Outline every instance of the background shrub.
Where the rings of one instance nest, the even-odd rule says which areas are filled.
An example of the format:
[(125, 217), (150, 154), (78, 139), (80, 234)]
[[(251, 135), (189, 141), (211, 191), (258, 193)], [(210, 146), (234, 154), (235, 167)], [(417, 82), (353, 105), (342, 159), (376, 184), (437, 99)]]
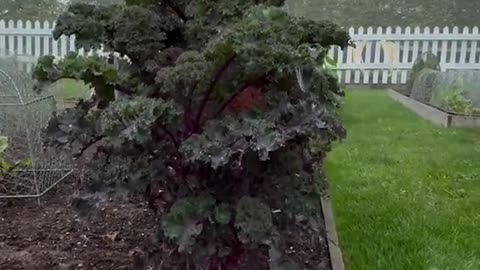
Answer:
[(441, 72), (427, 68), (420, 71), (416, 74), (416, 78), (411, 89), (410, 97), (414, 99), (427, 104), (431, 101), (435, 86), (437, 82), (436, 80), (438, 76)]
[(408, 94), (412, 93), (414, 85), (415, 82), (420, 75), (422, 71), (422, 70), (427, 69), (439, 71), (441, 71), (440, 60), (437, 56), (432, 53), (428, 52), (420, 55), (415, 61), (409, 74), (409, 77), (407, 82), (407, 86)]

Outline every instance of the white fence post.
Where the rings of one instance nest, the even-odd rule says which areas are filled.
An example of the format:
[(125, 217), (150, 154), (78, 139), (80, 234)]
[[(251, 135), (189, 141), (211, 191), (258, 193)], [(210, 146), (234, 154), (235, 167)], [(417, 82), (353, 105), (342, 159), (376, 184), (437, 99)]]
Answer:
[[(445, 64), (447, 63), (447, 59), (448, 45), (449, 40), (442, 40), (441, 43), (440, 60), (440, 64), (443, 70), (445, 70)], [(449, 34), (449, 28), (447, 27), (445, 27), (442, 33), (445, 35)]]
[[(450, 57), (450, 63), (452, 64), (457, 63), (457, 49), (458, 43), (456, 40), (452, 40), (451, 46)], [(452, 30), (452, 34), (457, 35), (458, 35), (459, 31), (458, 27), (455, 26)]]
[[(14, 36), (12, 35), (8, 37), (8, 50), (7, 55), (9, 55), (9, 56), (14, 54)], [(13, 20), (9, 20), (7, 29), (13, 31), (15, 30), (15, 24)]]
[[(432, 48), (431, 52), (436, 55), (438, 56), (438, 40), (433, 40), (432, 43)], [(439, 36), (440, 34), (440, 29), (439, 27), (435, 27), (433, 30), (433, 36)]]
[[(470, 49), (470, 53), (469, 64), (474, 64), (476, 63), (477, 47), (477, 40), (472, 40), (471, 48)], [(472, 30), (472, 35), (479, 35), (479, 31), (478, 27), (474, 27)]]
[[(371, 62), (372, 50), (372, 45), (376, 45), (376, 41), (367, 41), (367, 43), (365, 45), (365, 53), (364, 62), (365, 64), (369, 64), (373, 62)], [(363, 84), (369, 84), (370, 78), (370, 70), (366, 69), (363, 72)], [(368, 27), (367, 30), (367, 35), (373, 35), (373, 29), (372, 27)], [(361, 54), (363, 58), (363, 56), (361, 53), (360, 56)]]
[[(44, 36), (43, 39), (43, 55), (49, 55), (50, 53), (50, 41), (51, 37), (49, 36)], [(50, 24), (48, 21), (45, 21), (43, 24), (43, 29), (51, 29)]]
[[(398, 68), (394, 67), (402, 62), (400, 60), (400, 55), (401, 49), (400, 51), (401, 45), (401, 41), (398, 40), (394, 42), (395, 53), (394, 51), (394, 58), (392, 61), (393, 69), (391, 77), (391, 83), (393, 84), (397, 84), (399, 80), (398, 79), (400, 72), (399, 74)], [(396, 27), (395, 31), (395, 35), (397, 36), (401, 36), (402, 35), (402, 31), (401, 27)], [(387, 84), (389, 79), (385, 79), (385, 84)], [(392, 32), (388, 33), (391, 34), (391, 33)]]
[[(7, 52), (6, 51), (6, 36), (0, 34), (0, 57), (4, 57), (5, 56)], [(6, 29), (5, 21), (1, 20), (0, 21), (0, 29)]]
[[(377, 64), (380, 64), (381, 49), (382, 43), (381, 45), (381, 41), (375, 41), (375, 46), (373, 62)], [(373, 71), (372, 83), (374, 84), (378, 84), (379, 82), (379, 70), (377, 69)], [(383, 29), (382, 27), (378, 27), (376, 30), (376, 35), (382, 35), (383, 33)], [(384, 58), (384, 63), (385, 61), (385, 56)]]
[[(344, 50), (342, 48), (338, 47), (337, 50), (337, 57), (336, 59), (337, 63), (343, 63), (344, 55)], [(342, 81), (343, 79), (343, 72), (342, 70), (338, 70), (337, 73), (339, 81)]]
[[(421, 49), (422, 54), (428, 52), (429, 48), (429, 42), (431, 41), (427, 40), (423, 40), (422, 43), (422, 51)], [(429, 35), (431, 34), (430, 29), (429, 27), (425, 27), (424, 30), (424, 34)], [(415, 59), (412, 60), (415, 61)]]
[[(464, 39), (461, 43), (461, 47), (459, 63), (463, 65), (467, 63), (467, 41), (465, 40)], [(463, 35), (468, 35), (469, 33), (469, 29), (468, 27), (464, 27), (463, 31)]]
[[(32, 41), (33, 37), (29, 35), (27, 35), (26, 38), (26, 55), (32, 56), (33, 55), (32, 52), (33, 47), (32, 46)], [(25, 29), (28, 31), (32, 31), (32, 22), (29, 20), (28, 20), (25, 25)], [(31, 72), (33, 65), (33, 63), (29, 62), (27, 63), (26, 64), (26, 68), (27, 72)]]
[[(58, 41), (52, 37), (52, 55), (56, 57), (60, 57), (58, 48), (59, 46)], [(55, 23), (52, 24), (52, 29), (56, 28), (55, 27)]]
[[(345, 64), (348, 65), (352, 64), (354, 62), (352, 61), (353, 55), (353, 50), (350, 48), (348, 48), (347, 51), (347, 55)], [(346, 84), (350, 84), (351, 82), (351, 76), (352, 74), (350, 69), (346, 69), (345, 74), (345, 82)], [(350, 36), (354, 36), (355, 32), (354, 28), (350, 28), (349, 31)], [(340, 62), (337, 64), (341, 65), (342, 63)]]
[[(37, 35), (34, 38), (34, 56), (36, 57), (40, 57), (41, 55), (41, 49), (40, 51), (41, 43), (41, 37), (43, 36)], [(34, 30), (41, 31), (42, 29), (40, 21), (38, 21), (38, 20), (34, 22)]]
[[(403, 46), (403, 53), (402, 64), (410, 63), (410, 56), (409, 58), (411, 46), (410, 45), (410, 40), (405, 40)], [(405, 84), (407, 80), (407, 76), (408, 74), (407, 70), (402, 70), (400, 76), (400, 82), (401, 84)], [(405, 36), (410, 36), (411, 34), (411, 29), (410, 27), (406, 27), (405, 32)]]
[[(359, 50), (359, 48), (356, 49), (355, 54), (354, 64), (361, 64), (364, 62), (363, 59), (362, 54), (363, 50)], [(356, 69), (354, 72), (354, 82), (355, 84), (359, 84), (360, 82), (361, 71), (363, 71), (364, 70)], [(359, 35), (363, 35), (364, 33), (364, 29), (363, 27), (359, 27), (358, 32)]]
[[(412, 58), (407, 62), (411, 62), (415, 61), (416, 58), (417, 60), (419, 53), (419, 45), (420, 41), (419, 40), (415, 40), (414, 42), (413, 40)], [(420, 28), (421, 27), (415, 27), (414, 32), (415, 35), (419, 35), (421, 33)]]

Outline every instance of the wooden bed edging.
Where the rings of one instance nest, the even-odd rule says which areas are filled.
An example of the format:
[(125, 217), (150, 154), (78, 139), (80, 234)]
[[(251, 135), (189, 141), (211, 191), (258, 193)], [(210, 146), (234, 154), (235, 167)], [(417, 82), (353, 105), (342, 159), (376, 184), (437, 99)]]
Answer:
[(339, 244), (334, 218), (333, 211), (330, 198), (328, 193), (321, 197), (321, 202), (323, 215), (326, 229), (327, 241), (329, 250), (331, 265), (332, 270), (345, 270), (342, 254)]
[(388, 89), (387, 92), (390, 97), (423, 118), (438, 125), (445, 127), (464, 128), (480, 128), (480, 116), (468, 116), (451, 114), (440, 110), (434, 107), (427, 105), (409, 97), (401, 94), (391, 89)]

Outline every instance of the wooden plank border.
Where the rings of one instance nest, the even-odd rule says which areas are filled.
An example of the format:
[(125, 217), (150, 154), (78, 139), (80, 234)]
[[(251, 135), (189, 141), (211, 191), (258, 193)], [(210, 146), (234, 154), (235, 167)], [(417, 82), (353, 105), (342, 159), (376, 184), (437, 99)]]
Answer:
[(345, 270), (345, 267), (341, 250), (339, 244), (333, 212), (330, 197), (328, 190), (327, 189), (327, 193), (321, 197), (321, 203), (324, 220), (326, 229), (327, 241), (329, 250), (331, 266), (332, 270)]
[(390, 97), (394, 100), (398, 102), (421, 117), (431, 122), (440, 126), (450, 128), (450, 127), (457, 128), (480, 128), (480, 116), (467, 116), (451, 114), (443, 111), (436, 108), (420, 102), (407, 96), (401, 94), (391, 89), (388, 89), (387, 92)]

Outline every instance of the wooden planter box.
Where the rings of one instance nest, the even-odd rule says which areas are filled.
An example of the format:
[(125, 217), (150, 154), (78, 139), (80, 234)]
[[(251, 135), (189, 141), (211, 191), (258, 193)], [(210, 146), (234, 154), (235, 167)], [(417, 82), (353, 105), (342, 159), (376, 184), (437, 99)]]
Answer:
[(474, 116), (460, 115), (449, 113), (428, 105), (420, 102), (409, 97), (401, 94), (393, 90), (387, 90), (389, 96), (394, 100), (398, 102), (407, 108), (414, 112), (421, 117), (443, 127), (466, 128), (480, 128), (480, 116)]
[(332, 270), (345, 270), (345, 268), (341, 251), (339, 244), (334, 218), (333, 211), (329, 194), (328, 195), (328, 191), (326, 195), (322, 196), (321, 201), (322, 209), (325, 225), (328, 245)]

